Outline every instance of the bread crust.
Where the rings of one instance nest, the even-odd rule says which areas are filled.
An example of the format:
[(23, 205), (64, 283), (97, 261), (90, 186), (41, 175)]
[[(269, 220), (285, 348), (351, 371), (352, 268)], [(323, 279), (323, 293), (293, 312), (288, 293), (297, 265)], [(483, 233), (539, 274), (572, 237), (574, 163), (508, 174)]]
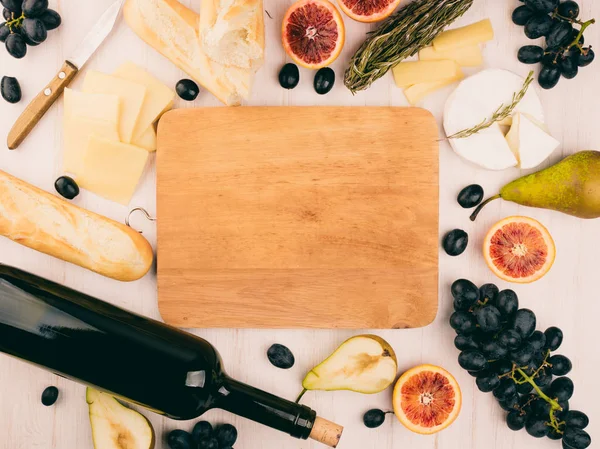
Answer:
[(122, 281), (134, 281), (144, 276), (152, 266), (154, 256), (152, 248), (148, 241), (137, 232), (125, 225), (78, 207), (4, 172), (0, 170), (0, 234), (27, 247), (80, 266), (105, 276)]

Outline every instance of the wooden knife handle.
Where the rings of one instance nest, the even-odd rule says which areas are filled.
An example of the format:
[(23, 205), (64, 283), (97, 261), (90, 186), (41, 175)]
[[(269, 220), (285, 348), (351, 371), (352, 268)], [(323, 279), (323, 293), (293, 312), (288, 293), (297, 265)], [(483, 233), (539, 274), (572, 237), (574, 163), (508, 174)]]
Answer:
[(54, 78), (32, 101), (26, 108), (17, 120), (8, 134), (7, 143), (9, 149), (14, 150), (19, 146), (41, 119), (48, 110), (60, 96), (79, 71), (74, 65), (66, 61), (58, 73)]

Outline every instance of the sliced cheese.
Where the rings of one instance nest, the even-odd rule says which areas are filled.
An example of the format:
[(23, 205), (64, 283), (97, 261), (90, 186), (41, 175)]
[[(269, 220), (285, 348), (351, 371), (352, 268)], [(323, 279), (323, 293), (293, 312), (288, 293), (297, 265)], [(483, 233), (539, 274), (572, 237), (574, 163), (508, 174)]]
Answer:
[(76, 175), (81, 174), (83, 170), (84, 158), (85, 152), (91, 137), (100, 137), (110, 141), (119, 142), (119, 135), (117, 121), (95, 120), (75, 115), (66, 115), (64, 118), (64, 142), (63, 165), (64, 171)]
[(129, 203), (142, 176), (149, 154), (147, 150), (131, 145), (95, 137), (91, 137), (87, 146), (82, 173), (76, 177), (79, 186), (108, 199), (125, 205)]
[(522, 113), (517, 113), (513, 118), (513, 124), (508, 134), (506, 135), (506, 139), (513, 153), (518, 160), (520, 168), (525, 169), (535, 168), (548, 158), (561, 143), (550, 135), (546, 130), (544, 125), (538, 123), (533, 119)]
[(405, 88), (416, 84), (423, 83), (433, 82), (456, 77), (460, 72), (460, 68), (456, 62), (451, 60), (444, 60), (442, 61), (418, 61), (404, 62), (397, 65), (393, 68), (393, 74), (397, 86), (401, 88)]
[(134, 139), (132, 144), (136, 146), (144, 148), (149, 151), (152, 152), (156, 151), (157, 147), (157, 137), (156, 132), (152, 124), (138, 139)]
[(442, 60), (454, 60), (460, 67), (477, 67), (483, 65), (483, 55), (479, 45), (472, 45), (458, 48), (452, 48), (442, 51), (436, 50), (433, 46), (424, 48), (419, 53), (419, 60), (423, 61)]
[(488, 18), (479, 22), (464, 27), (446, 31), (437, 36), (433, 41), (433, 46), (436, 51), (446, 51), (450, 49), (475, 45), (493, 40), (494, 36), (494, 32), (492, 24)]
[(159, 119), (161, 115), (172, 108), (175, 96), (175, 92), (146, 71), (131, 62), (126, 62), (118, 68), (114, 73), (116, 77), (130, 81), (145, 86), (147, 90), (142, 108), (133, 133), (133, 141), (140, 139), (143, 133), (147, 131), (151, 125)]
[(459, 81), (464, 78), (464, 74), (461, 69), (458, 74), (454, 77), (438, 81), (432, 81), (434, 82), (416, 84), (405, 89), (404, 94), (411, 105), (415, 105), (430, 94), (451, 84)]
[(87, 93), (117, 95), (120, 99), (120, 108), (119, 131), (122, 142), (129, 143), (132, 141), (135, 128), (143, 106), (147, 90), (145, 86), (113, 76), (94, 71), (89, 71), (86, 76), (83, 85), (83, 91)]
[(107, 95), (81, 92), (66, 88), (64, 91), (64, 116), (70, 116), (81, 117), (94, 120), (101, 120), (111, 122), (118, 123), (119, 117), (120, 100), (118, 96), (114, 95)]

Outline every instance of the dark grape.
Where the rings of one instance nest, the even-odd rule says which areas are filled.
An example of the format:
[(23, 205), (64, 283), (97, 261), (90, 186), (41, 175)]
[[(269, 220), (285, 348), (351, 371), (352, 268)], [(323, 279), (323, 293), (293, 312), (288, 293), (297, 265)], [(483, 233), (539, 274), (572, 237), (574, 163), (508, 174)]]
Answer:
[(46, 388), (43, 392), (41, 397), (41, 401), (44, 406), (50, 406), (56, 403), (57, 400), (59, 395), (59, 391), (57, 387), (53, 386), (51, 386)]
[(522, 339), (519, 333), (512, 329), (505, 329), (498, 334), (498, 340), (500, 344), (501, 344), (510, 350), (515, 350), (519, 348), (522, 343)]
[(524, 46), (519, 49), (518, 54), (518, 60), (523, 63), (528, 64), (535, 64), (541, 62), (544, 55), (544, 48), (534, 45), (527, 45), (529, 46)]
[(531, 403), (531, 410), (533, 414), (544, 417), (548, 417), (551, 409), (551, 404), (543, 399), (539, 398)]
[(553, 381), (550, 387), (550, 392), (552, 397), (557, 399), (560, 401), (564, 401), (568, 400), (572, 397), (574, 390), (574, 383), (570, 378), (566, 377), (559, 377)]
[(492, 340), (482, 343), (481, 348), (485, 355), (491, 359), (497, 360), (505, 358), (509, 351), (496, 340)]
[(65, 198), (71, 200), (78, 196), (80, 192), (79, 187), (74, 179), (68, 176), (60, 176), (55, 182), (55, 188), (58, 193)]
[(526, 5), (533, 10), (539, 12), (545, 13), (549, 13), (555, 10), (559, 4), (559, 0), (524, 0), (525, 5)]
[(563, 421), (570, 409), (570, 405), (568, 400), (559, 400), (558, 403), (561, 408), (561, 410), (555, 411), (555, 415), (559, 421)]
[(279, 82), (281, 87), (288, 90), (293, 89), (299, 84), (300, 79), (300, 75), (298, 67), (292, 63), (286, 63), (282, 68), (279, 73)]
[(454, 298), (454, 306), (456, 310), (467, 310), (475, 304), (480, 299), (480, 292), (476, 285), (469, 281), (464, 279), (459, 279), (452, 284), (451, 291)]
[(549, 327), (544, 333), (546, 337), (545, 349), (547, 349), (551, 351), (555, 351), (559, 348), (562, 343), (563, 339), (563, 334), (562, 330), (556, 327)]
[(499, 384), (493, 393), (496, 398), (501, 400), (505, 400), (512, 397), (517, 395), (516, 385), (512, 379), (506, 378), (501, 379)]
[(483, 332), (488, 333), (496, 333), (503, 327), (501, 322), (502, 318), (501, 314), (497, 308), (491, 305), (487, 305), (476, 310), (474, 314), (478, 324)]
[(539, 371), (538, 375), (535, 380), (536, 384), (541, 388), (544, 388), (550, 385), (552, 381), (553, 377), (551, 373), (545, 369)]
[(62, 21), (60, 14), (53, 10), (49, 9), (43, 13), (38, 17), (42, 21), (48, 32), (57, 28), (61, 25)]
[(520, 348), (511, 352), (509, 358), (515, 363), (520, 366), (526, 365), (532, 360), (535, 350), (531, 344), (531, 343), (527, 342)]
[(506, 421), (508, 428), (514, 431), (518, 431), (524, 428), (528, 417), (517, 410), (513, 410), (506, 416)]
[(167, 442), (168, 446), (172, 449), (191, 449), (194, 447), (194, 443), (190, 434), (183, 430), (177, 429), (170, 432), (167, 437)]
[(40, 43), (46, 40), (47, 36), (47, 31), (42, 21), (36, 18), (25, 18), (22, 23), (22, 33), (30, 40), (36, 43)]
[(552, 19), (548, 15), (547, 14), (536, 14), (526, 23), (524, 31), (526, 36), (531, 39), (537, 39), (544, 36), (548, 35), (552, 27), (553, 23)]
[(571, 41), (575, 41), (578, 37), (579, 36), (578, 44), (582, 46), (585, 42), (585, 38), (583, 34), (580, 37), (579, 34), (580, 30), (574, 28)]
[(444, 236), (442, 245), (444, 249), (447, 254), (454, 257), (459, 255), (463, 253), (466, 249), (468, 245), (468, 234), (464, 230), (456, 229), (449, 232)]
[(11, 34), (10, 28), (3, 22), (4, 23), (0, 24), (0, 42), (5, 42), (7, 37)]
[(466, 209), (475, 207), (481, 202), (484, 196), (484, 192), (483, 188), (479, 185), (474, 184), (466, 187), (462, 189), (458, 195), (457, 200), (460, 206)]
[(216, 429), (215, 435), (220, 447), (233, 446), (237, 440), (238, 434), (237, 429), (233, 425), (229, 424), (223, 424)]
[(364, 414), (363, 419), (364, 425), (368, 428), (377, 428), (381, 426), (385, 422), (386, 414), (382, 410), (378, 409), (373, 409), (368, 411)]
[(40, 15), (45, 12), (48, 8), (48, 0), (24, 0), (22, 6), (22, 10), (26, 17), (36, 17)]
[(576, 77), (578, 73), (578, 67), (576, 59), (570, 55), (562, 56), (558, 58), (558, 63), (562, 76), (568, 79), (572, 79)]
[(497, 398), (499, 404), (502, 409), (509, 412), (515, 410), (517, 410), (519, 406), (519, 396), (516, 394), (503, 399)]
[(219, 444), (217, 439), (213, 437), (209, 437), (211, 438), (205, 438), (199, 441), (197, 448), (200, 449), (219, 449)]
[(21, 100), (22, 96), (21, 88), (19, 83), (17, 79), (12, 77), (3, 76), (0, 82), (0, 90), (2, 98), (8, 102), (13, 104), (17, 103)]
[(197, 444), (203, 439), (211, 437), (213, 432), (213, 427), (209, 422), (205, 421), (200, 421), (194, 425), (192, 432), (192, 438)]
[(566, 357), (562, 355), (552, 355), (548, 360), (548, 362), (551, 366), (551, 372), (556, 376), (563, 376), (569, 373), (572, 368), (572, 364), (570, 360)]
[(579, 5), (575, 1), (569, 0), (560, 4), (557, 11), (559, 15), (572, 19), (578, 18), (580, 11)]
[(588, 416), (584, 413), (576, 410), (570, 410), (566, 415), (564, 419), (567, 427), (572, 427), (581, 429), (585, 429), (589, 424), (589, 420)]
[(7, 8), (3, 8), (3, 17), (6, 21), (10, 21), (13, 20), (13, 16), (12, 18), (13, 13)]
[(512, 371), (513, 367), (513, 365), (510, 361), (506, 360), (499, 360), (501, 361), (494, 362), (491, 367), (498, 375), (503, 375)]
[(473, 334), (465, 335), (467, 334), (460, 334), (455, 337), (454, 343), (455, 347), (461, 351), (469, 350), (470, 349), (475, 350), (479, 350), (479, 343), (475, 339)]
[(588, 48), (584, 48), (584, 51), (578, 55), (577, 63), (579, 67), (585, 67), (591, 64), (595, 58), (595, 54), (591, 47), (586, 47)]
[(528, 434), (536, 438), (542, 438), (548, 435), (550, 428), (546, 423), (548, 417), (540, 417), (533, 415), (528, 418), (525, 427)]
[(517, 25), (524, 26), (528, 21), (534, 14), (534, 11), (527, 6), (523, 5), (518, 7), (513, 11), (512, 16), (512, 21)]
[(567, 427), (564, 433), (563, 438), (563, 443), (570, 447), (574, 449), (585, 449), (590, 446), (591, 442), (591, 438), (587, 432), (581, 429), (573, 427)]
[(21, 0), (0, 0), (0, 3), (7, 9), (14, 12), (21, 12), (21, 8), (22, 2)]
[(15, 58), (20, 59), (26, 55), (27, 51), (27, 45), (23, 37), (19, 34), (13, 33), (6, 37), (5, 44), (7, 50), (11, 56)]
[(318, 70), (315, 76), (313, 85), (316, 92), (320, 95), (324, 95), (330, 92), (334, 86), (335, 80), (335, 73), (330, 67), (325, 67)]
[(517, 385), (517, 392), (520, 394), (525, 395), (531, 393), (532, 389), (533, 391), (533, 386), (530, 384), (528, 383), (525, 383)]
[(283, 345), (279, 344), (274, 344), (267, 350), (267, 356), (272, 365), (279, 368), (284, 369), (289, 369), (293, 367), (295, 363), (295, 358), (293, 354), (290, 349)]
[(522, 339), (528, 339), (532, 335), (535, 330), (536, 326), (536, 318), (535, 313), (528, 309), (519, 309), (515, 314), (511, 324), (511, 328), (519, 333)]
[(471, 313), (462, 311), (458, 311), (453, 313), (450, 318), (450, 324), (453, 329), (459, 334), (468, 334), (473, 333), (476, 329), (476, 322), (474, 317)]
[(478, 374), (478, 371), (467, 371), (470, 376), (476, 378)]
[(460, 366), (464, 369), (470, 371), (480, 371), (486, 368), (488, 364), (486, 357), (482, 353), (478, 351), (471, 350), (467, 350), (460, 353), (458, 360)]
[(194, 101), (197, 97), (199, 93), (199, 88), (197, 84), (193, 80), (187, 79), (181, 79), (176, 85), (176, 92), (178, 96), (182, 99), (186, 101)]
[(500, 380), (497, 374), (488, 370), (486, 370), (479, 373), (476, 379), (476, 383), (479, 390), (486, 393), (492, 391), (499, 386)]
[(571, 40), (571, 38), (573, 31), (573, 27), (571, 23), (566, 22), (562, 21), (558, 21), (558, 22), (554, 24), (551, 30), (546, 39), (546, 43), (548, 47), (557, 47), (561, 46)]
[(487, 301), (492, 304), (494, 303), (499, 292), (498, 288), (495, 284), (489, 283), (480, 287), (480, 301)]
[(495, 305), (496, 307), (504, 318), (509, 318), (513, 316), (518, 310), (519, 305), (518, 298), (516, 294), (513, 290), (507, 289), (499, 292), (496, 298)]
[(536, 330), (531, 336), (528, 341), (532, 345), (535, 350), (536, 351), (540, 351), (544, 348), (546, 340), (545, 334), (543, 332), (539, 331)]
[(563, 434), (555, 429), (554, 428), (550, 428), (550, 430), (547, 436), (549, 439), (554, 440), (559, 440), (563, 438)]

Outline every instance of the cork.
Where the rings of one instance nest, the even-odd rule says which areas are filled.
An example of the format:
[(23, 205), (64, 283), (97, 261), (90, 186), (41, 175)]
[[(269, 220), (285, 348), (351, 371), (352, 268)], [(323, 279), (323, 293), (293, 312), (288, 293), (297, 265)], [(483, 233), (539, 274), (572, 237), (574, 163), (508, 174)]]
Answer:
[(333, 448), (336, 448), (341, 438), (343, 431), (343, 427), (327, 420), (317, 417), (314, 423), (310, 438)]

